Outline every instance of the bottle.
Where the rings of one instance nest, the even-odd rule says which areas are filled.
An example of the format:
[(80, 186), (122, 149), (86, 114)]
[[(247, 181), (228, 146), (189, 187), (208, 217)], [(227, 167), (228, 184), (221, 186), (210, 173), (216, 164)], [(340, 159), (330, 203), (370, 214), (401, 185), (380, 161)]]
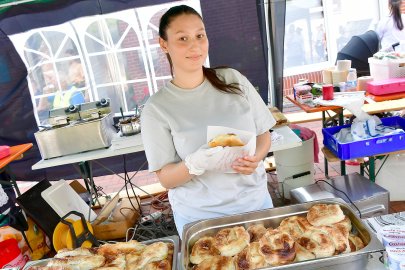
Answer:
[(355, 68), (350, 68), (347, 76), (346, 87), (346, 91), (356, 91), (357, 87), (357, 73)]

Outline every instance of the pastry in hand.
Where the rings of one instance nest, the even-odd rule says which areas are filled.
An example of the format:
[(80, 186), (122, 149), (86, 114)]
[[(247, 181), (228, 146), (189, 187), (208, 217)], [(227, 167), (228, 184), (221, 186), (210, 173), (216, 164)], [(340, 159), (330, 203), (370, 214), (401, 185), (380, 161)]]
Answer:
[(229, 147), (238, 146), (243, 146), (245, 145), (241, 139), (235, 134), (231, 133), (226, 133), (228, 134), (222, 134), (218, 135), (212, 139), (208, 142), (209, 147), (213, 148), (214, 147), (220, 146), (224, 147), (229, 146)]

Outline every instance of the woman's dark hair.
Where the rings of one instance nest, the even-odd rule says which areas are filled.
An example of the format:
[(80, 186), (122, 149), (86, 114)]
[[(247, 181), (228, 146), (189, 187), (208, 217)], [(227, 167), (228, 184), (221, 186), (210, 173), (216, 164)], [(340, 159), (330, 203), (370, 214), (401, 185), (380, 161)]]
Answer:
[(396, 28), (399, 30), (403, 30), (404, 26), (401, 15), (401, 0), (390, 0), (390, 13), (394, 20)]
[[(159, 27), (159, 35), (163, 40), (167, 41), (167, 29), (172, 21), (177, 17), (184, 14), (189, 15), (196, 15), (202, 20), (201, 15), (197, 11), (190, 7), (186, 5), (178, 5), (180, 6), (175, 6), (166, 11), (162, 16), (160, 20)], [(227, 84), (220, 79), (217, 75), (215, 70), (223, 67), (212, 68), (208, 68), (203, 66), (203, 74), (212, 85), (220, 91), (223, 92), (237, 94), (241, 94), (242, 92), (236, 83)], [(172, 76), (173, 76), (173, 66), (172, 61), (169, 54), (165, 53), (169, 62)]]

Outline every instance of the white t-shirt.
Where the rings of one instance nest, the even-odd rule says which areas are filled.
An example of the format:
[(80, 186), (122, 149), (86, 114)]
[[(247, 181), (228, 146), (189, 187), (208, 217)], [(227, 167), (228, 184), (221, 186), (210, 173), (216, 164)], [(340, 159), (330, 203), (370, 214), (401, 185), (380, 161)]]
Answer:
[[(142, 130), (142, 138), (149, 165), (149, 171), (156, 171), (170, 163), (176, 163), (184, 160), (186, 156), (194, 152), (206, 143), (207, 126), (224, 126), (249, 131), (260, 135), (267, 131), (275, 125), (275, 121), (269, 110), (251, 83), (237, 71), (229, 68), (217, 70), (217, 74), (228, 83), (237, 83), (245, 95), (230, 94), (221, 92), (215, 89), (207, 79), (196, 88), (184, 90), (168, 82), (165, 87), (149, 98), (148, 102), (142, 112), (141, 124)], [(191, 221), (244, 212), (258, 210), (268, 198), (267, 179), (263, 163), (261, 163), (255, 172), (251, 175), (217, 173), (208, 171), (199, 176), (195, 176), (185, 184), (169, 190), (169, 199), (174, 213), (187, 220)]]
[[(381, 49), (385, 49), (400, 41), (405, 41), (405, 28), (402, 30), (398, 30), (396, 27), (393, 17), (389, 16), (381, 19), (378, 24), (375, 30), (379, 38), (381, 45)], [(400, 16), (402, 17), (402, 21), (405, 22), (405, 15), (403, 14)]]

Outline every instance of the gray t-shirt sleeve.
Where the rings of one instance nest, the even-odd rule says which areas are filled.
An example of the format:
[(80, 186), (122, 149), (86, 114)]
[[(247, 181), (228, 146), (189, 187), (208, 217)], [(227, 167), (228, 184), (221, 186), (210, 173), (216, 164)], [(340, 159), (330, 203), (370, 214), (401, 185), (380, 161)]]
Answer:
[(146, 155), (148, 162), (148, 169), (151, 173), (159, 170), (166, 165), (170, 163), (175, 163), (181, 161), (180, 157), (178, 156), (174, 146), (172, 137), (170, 129), (168, 125), (167, 121), (163, 120), (161, 115), (150, 107), (146, 106), (142, 112), (141, 121), (141, 133)]
[(246, 98), (248, 99), (255, 123), (256, 127), (256, 135), (260, 135), (271, 129), (276, 123), (276, 122), (269, 109), (257, 91), (254, 87), (246, 77), (240, 74), (241, 78), (241, 82)]

